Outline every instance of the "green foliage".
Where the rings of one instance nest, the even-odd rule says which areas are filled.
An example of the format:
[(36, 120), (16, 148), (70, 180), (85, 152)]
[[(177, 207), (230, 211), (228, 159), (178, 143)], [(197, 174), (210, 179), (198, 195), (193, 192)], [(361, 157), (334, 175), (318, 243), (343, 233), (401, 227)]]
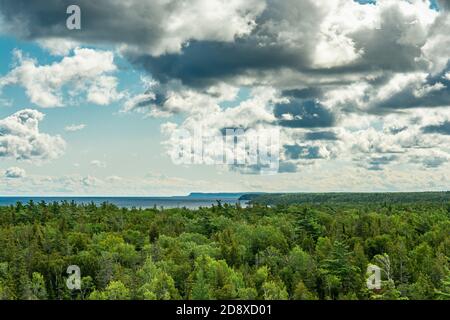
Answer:
[(316, 300), (317, 298), (313, 293), (312, 294), (301, 280), (296, 286), (294, 292), (293, 298), (296, 300)]
[(89, 298), (92, 300), (125, 300), (130, 299), (131, 295), (130, 294), (130, 290), (120, 281), (112, 281), (106, 288), (104, 291), (95, 291), (91, 294)]
[(37, 299), (38, 300), (45, 300), (47, 297), (47, 293), (44, 278), (40, 273), (34, 272), (33, 271), (31, 285), (32, 294), (33, 298)]
[(195, 268), (192, 275), (193, 283), (191, 294), (191, 299), (234, 299), (239, 298), (239, 294), (244, 287), (244, 282), (241, 274), (235, 271), (227, 265), (226, 261), (222, 260), (217, 261), (210, 257), (206, 256), (202, 256), (195, 260)]
[[(406, 194), (392, 195), (372, 194), (352, 196), (346, 195), (309, 195), (300, 201), (299, 195), (263, 196), (272, 206), (254, 204), (247, 207), (222, 205), (194, 210), (181, 209), (123, 209), (107, 203), (100, 206), (69, 203), (31, 203), (0, 208), (0, 299), (155, 299), (162, 300), (185, 299), (297, 299), (304, 300), (327, 299), (450, 299), (450, 213), (447, 193), (434, 193), (426, 195)], [(382, 287), (378, 290), (368, 290), (366, 284), (366, 271), (368, 263), (378, 265), (382, 270)], [(71, 265), (78, 265), (81, 271), (81, 290), (69, 290), (66, 285), (67, 269)]]
[(137, 274), (140, 279), (140, 283), (144, 283), (138, 290), (138, 298), (142, 298), (148, 300), (172, 300), (181, 299), (177, 289), (175, 288), (175, 284), (173, 278), (164, 271), (157, 267), (150, 258), (147, 258), (142, 268), (138, 272)]
[(286, 289), (283, 283), (274, 281), (268, 281), (263, 284), (263, 288), (264, 294), (263, 296), (265, 300), (284, 300), (288, 299), (288, 294)]
[(436, 291), (438, 298), (439, 299), (446, 300), (450, 300), (450, 274), (446, 279), (442, 280), (442, 289)]

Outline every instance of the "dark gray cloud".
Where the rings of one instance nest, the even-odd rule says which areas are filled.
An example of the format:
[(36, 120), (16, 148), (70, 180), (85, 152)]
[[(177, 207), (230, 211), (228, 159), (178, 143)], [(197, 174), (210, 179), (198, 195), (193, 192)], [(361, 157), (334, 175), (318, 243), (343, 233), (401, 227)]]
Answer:
[[(234, 41), (226, 41), (234, 31), (232, 22), (223, 25), (203, 20), (202, 8), (189, 8), (183, 0), (173, 0), (163, 3), (148, 1), (90, 0), (53, 0), (39, 1), (17, 0), (0, 0), (0, 9), (9, 31), (27, 39), (64, 38), (92, 44), (106, 43), (117, 45), (125, 44), (134, 48), (125, 54), (130, 60), (146, 69), (152, 76), (161, 81), (180, 79), (184, 85), (203, 87), (241, 75), (251, 75), (255, 81), (269, 77), (271, 81), (278, 82), (273, 76), (261, 73), (269, 71), (291, 70), (303, 74), (307, 77), (331, 77), (329, 84), (341, 85), (346, 83), (345, 75), (364, 74), (375, 71), (405, 72), (419, 69), (424, 66), (416, 59), (421, 56), (420, 45), (398, 40), (404, 36), (408, 21), (396, 7), (381, 14), (381, 25), (379, 29), (361, 28), (347, 36), (353, 41), (356, 50), (362, 53), (361, 59), (344, 64), (324, 67), (314, 66), (313, 62), (317, 55), (316, 47), (322, 36), (320, 26), (328, 9), (328, 5), (319, 6), (313, 1), (302, 1), (290, 0), (280, 1), (268, 0), (264, 11), (254, 10), (255, 27), (250, 34), (236, 37)], [(191, 21), (175, 34), (168, 33), (167, 20), (179, 13), (184, 13), (187, 8), (198, 15), (195, 27)], [(72, 31), (65, 28), (65, 9), (73, 3), (82, 7), (82, 30)], [(290, 93), (293, 97), (308, 98), (321, 95), (320, 89), (301, 89)], [(251, 3), (242, 2), (232, 14), (245, 16), (257, 6), (256, 0)], [(183, 46), (181, 54), (175, 48)], [(164, 47), (173, 53), (164, 52)], [(154, 55), (155, 50), (161, 55)]]
[[(290, 103), (284, 103), (275, 105), (274, 112), (275, 117), (279, 119), (278, 124), (284, 127), (293, 128), (308, 128), (329, 127), (334, 126), (336, 119), (335, 115), (325, 107), (314, 101), (309, 100), (291, 99)], [(286, 119), (287, 115), (290, 119)]]
[(293, 173), (298, 171), (297, 165), (295, 163), (289, 162), (281, 162), (279, 166), (279, 173)]
[(430, 155), (422, 157), (417, 156), (410, 159), (410, 162), (413, 163), (421, 165), (426, 168), (437, 168), (448, 162), (448, 157), (440, 155), (436, 155), (430, 154)]
[(240, 75), (244, 75), (250, 72), (260, 72), (274, 70), (278, 70), (282, 68), (300, 68), (310, 61), (305, 57), (292, 50), (288, 50), (279, 45), (258, 46), (257, 39), (246, 38), (248, 39), (238, 39), (233, 43), (205, 41), (201, 42), (193, 41), (184, 49), (182, 54), (167, 54), (157, 57), (149, 55), (129, 54), (129, 58), (133, 63), (141, 66), (162, 83), (174, 79), (181, 80), (183, 84), (195, 87), (202, 87), (214, 84), (219, 81), (225, 81)]
[[(109, 43), (123, 42), (128, 38), (127, 43), (134, 44), (144, 43), (142, 41), (151, 41), (152, 37), (156, 37), (158, 32), (158, 26), (153, 24), (151, 29), (144, 25), (133, 25), (127, 22), (136, 22), (146, 15), (150, 18), (156, 16), (159, 12), (150, 12), (137, 4), (125, 11), (125, 6), (118, 1), (99, 0), (95, 1), (80, 0), (76, 1), (64, 0), (29, 1), (25, 0), (0, 0), (0, 9), (7, 26), (11, 26), (11, 31), (26, 39), (63, 38), (98, 44), (102, 42)], [(82, 30), (67, 30), (66, 23), (67, 16), (66, 11), (68, 6), (73, 4), (78, 5), (82, 8)]]
[(320, 150), (318, 146), (310, 146), (290, 145), (284, 145), (285, 154), (287, 158), (294, 160), (304, 159), (308, 160), (317, 159), (322, 159), (323, 157), (324, 156), (320, 155)]
[(370, 158), (367, 164), (367, 169), (373, 171), (379, 171), (383, 170), (383, 167), (389, 164), (398, 159), (398, 155), (383, 155), (385, 156), (374, 157)]
[(450, 105), (450, 80), (445, 78), (445, 74), (450, 69), (446, 69), (445, 71), (436, 76), (428, 78), (426, 82), (418, 87), (415, 85), (408, 86), (403, 90), (395, 94), (389, 98), (375, 105), (374, 108), (379, 110), (394, 109), (402, 109), (424, 107), (438, 107)]
[[(128, 1), (114, 0), (51, 0), (39, 1), (17, 0), (0, 0), (0, 11), (5, 21), (4, 27), (10, 32), (14, 33), (26, 39), (63, 38), (94, 44), (104, 43), (113, 44), (124, 44), (142, 48), (144, 52), (150, 48), (161, 46), (164, 42), (168, 47), (172, 47), (167, 41), (168, 35), (167, 20), (174, 16), (186, 14), (185, 10), (189, 8), (183, 0), (172, 0), (163, 2), (157, 1), (148, 1), (132, 0)], [(82, 30), (67, 30), (66, 25), (67, 14), (66, 10), (69, 5), (77, 5), (81, 8), (82, 18)], [(203, 38), (215, 37), (206, 33), (190, 33), (186, 24), (186, 29), (180, 31), (178, 35), (182, 44), (185, 40), (189, 40), (189, 36)], [(244, 1), (241, 6), (237, 5), (235, 10), (229, 12), (238, 15), (241, 8), (243, 16), (250, 11)], [(199, 10), (197, 24), (205, 23), (204, 15)], [(187, 39), (182, 38), (181, 32), (186, 32)], [(174, 49), (179, 43), (174, 43)], [(214, 25), (209, 26), (214, 30)], [(225, 30), (228, 26), (222, 26)], [(217, 39), (223, 39), (219, 35)]]
[(438, 125), (433, 125), (427, 126), (422, 128), (422, 132), (429, 134), (437, 134), (450, 135), (450, 122), (448, 121)]
[(308, 140), (328, 140), (333, 141), (338, 140), (338, 139), (337, 135), (333, 132), (329, 131), (320, 131), (316, 132), (309, 132), (305, 134), (305, 139)]
[[(183, 54), (169, 54), (158, 57), (147, 55), (139, 55), (131, 58), (160, 80), (177, 79), (188, 85), (208, 85), (238, 75), (245, 75), (251, 72), (256, 79), (263, 71), (290, 69), (310, 77), (329, 77), (338, 76), (341, 80), (328, 82), (327, 85), (346, 85), (345, 75), (360, 74), (381, 71), (389, 73), (414, 71), (426, 68), (426, 63), (417, 60), (421, 55), (421, 46), (426, 42), (410, 44), (398, 40), (405, 34), (405, 23), (398, 23), (405, 19), (403, 13), (397, 8), (385, 12), (381, 15), (382, 27), (375, 29), (364, 28), (350, 35), (357, 51), (362, 50), (362, 58), (344, 65), (323, 68), (311, 66), (315, 53), (313, 46), (317, 45), (319, 30), (317, 22), (323, 18), (314, 6), (309, 6), (308, 17), (301, 11), (307, 2), (289, 1), (269, 1), (267, 8), (257, 20), (257, 27), (250, 35), (229, 43), (217, 42), (194, 41), (183, 49)], [(279, 41), (277, 31), (286, 31), (268, 28), (267, 25), (279, 25), (281, 21), (291, 25), (294, 31), (304, 24), (302, 39), (303, 45), (294, 47)], [(315, 93), (317, 98), (321, 93), (321, 89), (294, 89), (288, 94), (302, 98), (312, 97)]]
[[(63, 38), (97, 45), (101, 43), (119, 45), (124, 44), (138, 48), (143, 52), (156, 50), (162, 52), (166, 49), (176, 51), (182, 44), (191, 39), (210, 39), (225, 40), (233, 35), (234, 31), (238, 32), (237, 27), (230, 24), (221, 26), (212, 24), (201, 3), (187, 5), (184, 0), (152, 1), (131, 0), (127, 1), (117, 0), (98, 0), (94, 1), (86, 0), (51, 0), (39, 1), (17, 0), (0, 0), (0, 12), (5, 23), (3, 27), (8, 31), (28, 40), (55, 38)], [(67, 30), (66, 25), (67, 14), (66, 10), (69, 5), (77, 5), (81, 8), (82, 18), (82, 30)], [(252, 11), (252, 1), (247, 4), (243, 1), (234, 7), (216, 8), (226, 16), (242, 18), (242, 22), (246, 21), (245, 16)], [(181, 30), (175, 30), (175, 35), (169, 30), (167, 21), (181, 15), (188, 21), (178, 21), (187, 25), (181, 25)], [(197, 14), (197, 25), (190, 29), (191, 21), (187, 20)]]
[(449, 161), (445, 158), (439, 157), (430, 157), (422, 160), (422, 163), (424, 167), (429, 168), (437, 168)]
[(414, 18), (406, 16), (399, 7), (391, 7), (390, 9), (382, 12), (380, 17), (381, 21), (380, 27), (375, 29), (361, 29), (350, 36), (355, 43), (356, 48), (364, 50), (363, 58), (356, 66), (360, 68), (396, 72), (401, 72), (418, 70), (426, 68), (426, 63), (417, 60), (422, 55), (421, 46), (425, 44), (426, 37), (417, 38), (417, 42), (409, 43), (406, 41), (399, 41), (404, 35), (408, 23), (414, 23)]
[(437, 0), (437, 1), (439, 8), (439, 9), (444, 10), (449, 10), (450, 8), (450, 0)]
[(312, 88), (292, 89), (288, 90), (284, 90), (282, 93), (283, 96), (288, 97), (292, 97), (300, 99), (315, 99), (320, 98), (323, 94), (323, 90), (319, 88), (310, 87)]

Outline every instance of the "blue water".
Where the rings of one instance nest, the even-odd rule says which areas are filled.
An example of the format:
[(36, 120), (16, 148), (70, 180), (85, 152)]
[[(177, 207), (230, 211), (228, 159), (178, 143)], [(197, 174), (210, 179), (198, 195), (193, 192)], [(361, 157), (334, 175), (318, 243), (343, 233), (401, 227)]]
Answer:
[[(239, 202), (238, 197), (221, 196), (213, 197), (209, 196), (201, 197), (191, 197), (187, 196), (179, 197), (42, 197), (36, 196), (38, 197), (0, 197), (0, 206), (5, 206), (14, 205), (18, 202), (25, 204), (31, 200), (32, 200), (36, 203), (43, 201), (47, 203), (66, 201), (70, 202), (73, 201), (78, 204), (86, 204), (93, 203), (97, 205), (107, 202), (115, 205), (119, 207), (132, 208), (132, 207), (141, 208), (151, 208), (155, 207), (172, 208), (180, 208), (184, 207), (194, 209), (201, 207), (209, 207), (217, 204), (218, 199), (223, 204), (227, 203), (231, 205), (234, 205)], [(245, 206), (245, 201), (240, 203)]]

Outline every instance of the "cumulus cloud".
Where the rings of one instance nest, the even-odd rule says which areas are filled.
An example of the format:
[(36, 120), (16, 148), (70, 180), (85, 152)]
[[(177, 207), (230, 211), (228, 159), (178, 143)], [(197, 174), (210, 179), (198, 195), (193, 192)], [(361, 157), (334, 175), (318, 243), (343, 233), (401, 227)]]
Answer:
[(146, 68), (158, 79), (162, 81), (175, 78), (193, 86), (204, 86), (227, 78), (236, 81), (250, 81), (254, 83), (268, 82), (277, 86), (294, 86), (300, 83), (317, 86), (343, 84), (364, 79), (368, 75), (376, 75), (400, 72), (410, 72), (429, 67), (433, 54), (426, 55), (421, 49), (434, 31), (433, 27), (439, 13), (430, 9), (425, 1), (403, 1), (389, 0), (377, 1), (377, 5), (362, 5), (354, 1), (341, 0), (318, 3), (312, 0), (304, 1), (269, 1), (263, 13), (257, 17), (255, 27), (251, 33), (233, 42), (207, 41), (193, 41), (183, 51), (182, 55), (174, 53), (161, 56), (148, 55), (144, 53), (131, 55), (130, 59)]
[(112, 53), (107, 51), (98, 51), (91, 49), (83, 49), (79, 48), (74, 50), (73, 56), (64, 57), (61, 61), (46, 65), (38, 65), (37, 61), (28, 57), (24, 57), (21, 51), (15, 51), (16, 65), (9, 73), (0, 78), (0, 88), (11, 85), (18, 85), (23, 87), (31, 101), (38, 106), (43, 107), (60, 107), (64, 105), (62, 88), (66, 88), (73, 94), (81, 92), (85, 92), (87, 101), (100, 105), (105, 105), (120, 98), (121, 94), (116, 91), (117, 79), (109, 74), (116, 70)]
[(71, 51), (79, 46), (79, 44), (78, 43), (74, 41), (57, 38), (45, 38), (38, 41), (38, 44), (43, 48), (53, 55), (58, 56), (65, 56), (69, 55)]
[(10, 116), (0, 120), (0, 157), (9, 157), (18, 160), (43, 161), (58, 158), (64, 153), (66, 143), (59, 135), (54, 136), (40, 132), (38, 123), (44, 119), (44, 114), (38, 111), (30, 109), (25, 109), (15, 113)]
[(150, 78), (142, 78), (141, 81), (146, 92), (131, 97), (126, 101), (122, 109), (122, 112), (136, 111), (154, 117), (166, 117), (178, 114), (183, 114), (187, 115), (192, 114), (206, 114), (220, 111), (219, 103), (235, 99), (239, 89), (236, 87), (222, 83), (200, 91), (184, 86), (178, 81), (173, 81), (163, 84)]
[(64, 129), (65, 131), (70, 132), (74, 132), (82, 130), (87, 126), (84, 124), (71, 124), (73, 125), (66, 126)]
[[(124, 50), (151, 52), (154, 56), (169, 52), (178, 52), (192, 40), (232, 41), (237, 37), (248, 34), (254, 27), (254, 20), (264, 9), (264, 1), (256, 0), (233, 0), (229, 1), (213, 0), (196, 0), (187, 2), (180, 0), (158, 1), (147, 1), (133, 0), (125, 2), (120, 0), (101, 0), (94, 3), (88, 0), (76, 1), (82, 9), (83, 17), (82, 24), (83, 32), (72, 33), (66, 28), (64, 17), (67, 8), (72, 2), (64, 0), (56, 0), (46, 5), (18, 0), (20, 1), (0, 1), (0, 9), (4, 22), (4, 31), (18, 34), (25, 38), (40, 39), (48, 39), (71, 38), (75, 41), (90, 43), (113, 43), (123, 46)], [(23, 18), (18, 21), (19, 16)]]
[(7, 169), (6, 169), (4, 173), (4, 177), (14, 179), (26, 177), (26, 173), (24, 169), (17, 167), (11, 167)]
[[(125, 2), (100, 0), (94, 5), (89, 1), (78, 1), (83, 13), (83, 32), (69, 32), (60, 18), (69, 3), (63, 0), (52, 1), (51, 5), (45, 6), (28, 2), (3, 0), (0, 4), (0, 11), (3, 16), (5, 31), (25, 38), (50, 43), (63, 38), (65, 47), (70, 47), (69, 41), (83, 43), (108, 43), (117, 45), (127, 57), (146, 68), (159, 80), (180, 79), (184, 84), (205, 86), (213, 81), (221, 81), (225, 78), (251, 77), (253, 82), (270, 81), (279, 85), (290, 80), (273, 76), (273, 72), (287, 69), (297, 74), (292, 81), (307, 77), (317, 85), (321, 82), (334, 82), (338, 71), (340, 81), (358, 79), (375, 70), (394, 71), (412, 71), (430, 64), (436, 65), (434, 47), (426, 41), (445, 30), (445, 18), (439, 18), (439, 12), (430, 9), (427, 1), (407, 1), (387, 0), (377, 1), (376, 5), (362, 5), (355, 1), (342, 0), (319, 3), (313, 0), (300, 1), (290, 0), (283, 1), (261, 0), (242, 1), (196, 0), (188, 3), (178, 0), (145, 2), (134, 0)], [(420, 50), (428, 44), (426, 51)]]

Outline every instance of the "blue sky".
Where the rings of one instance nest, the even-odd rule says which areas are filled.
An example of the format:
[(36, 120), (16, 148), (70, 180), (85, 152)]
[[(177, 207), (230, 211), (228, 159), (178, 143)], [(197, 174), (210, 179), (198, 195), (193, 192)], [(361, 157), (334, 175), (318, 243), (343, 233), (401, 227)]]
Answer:
[[(193, 166), (187, 169), (174, 165), (161, 144), (162, 139), (160, 127), (164, 120), (146, 117), (140, 114), (121, 113), (123, 101), (118, 101), (105, 106), (98, 106), (88, 102), (70, 104), (70, 101), (63, 107), (44, 109), (45, 120), (40, 123), (41, 131), (54, 135), (61, 135), (68, 145), (63, 156), (55, 160), (38, 163), (31, 161), (18, 161), (12, 158), (2, 159), (2, 166), (5, 170), (11, 167), (18, 166), (26, 171), (27, 175), (54, 176), (77, 175), (86, 177), (93, 176), (102, 179), (113, 176), (127, 176), (131, 179), (148, 175), (165, 176), (169, 177), (174, 176), (184, 179), (222, 179), (214, 168)], [(61, 61), (61, 56), (54, 56), (34, 42), (21, 41), (10, 36), (0, 36), (1, 60), (0, 74), (5, 76), (14, 64), (13, 50), (21, 50), (23, 54), (36, 60), (39, 65), (47, 65)], [(145, 72), (137, 70), (124, 59), (115, 56), (115, 62), (119, 70), (116, 74), (119, 81), (118, 89), (133, 95), (143, 90), (140, 76), (145, 76)], [(0, 119), (26, 108), (37, 108), (29, 100), (24, 89), (18, 86), (8, 86), (3, 89)], [(248, 88), (242, 87), (236, 101), (227, 101), (222, 104), (224, 108), (235, 106), (240, 100), (248, 95)], [(36, 194), (65, 194), (65, 188), (48, 191), (36, 189)], [(85, 124), (84, 129), (74, 132), (65, 131), (66, 126)], [(97, 160), (103, 162), (105, 167), (93, 166), (91, 162)], [(172, 192), (166, 189), (163, 194), (179, 194), (177, 188)], [(14, 190), (5, 190), (7, 194), (23, 194)], [(73, 194), (84, 194), (84, 190), (74, 190)], [(126, 188), (116, 194), (128, 194)], [(96, 195), (103, 195), (102, 191), (94, 191)], [(183, 189), (182, 194), (186, 193), (189, 189)], [(156, 194), (161, 193), (155, 188)]]
[[(319, 6), (313, 1), (272, 3), (263, 0), (237, 1), (231, 5), (213, 1), (218, 10), (211, 13), (202, 1), (193, 1), (188, 8), (173, 0), (173, 10), (168, 11), (152, 2), (131, 1), (129, 7), (103, 2), (94, 8), (87, 1), (77, 1), (82, 13), (82, 30), (70, 31), (65, 26), (67, 1), (59, 0), (46, 7), (45, 2), (20, 5), (21, 1), (2, 1), (0, 12), (0, 194), (177, 195), (191, 192), (292, 191), (392, 191), (448, 190), (450, 153), (449, 134), (450, 73), (448, 63), (450, 39), (447, 33), (449, 17), (446, 7), (436, 1), (340, 1)], [(225, 128), (240, 128), (264, 138), (276, 129), (279, 135), (277, 171), (265, 174), (263, 165), (176, 164), (173, 157), (182, 143), (177, 134), (181, 130), (192, 132), (200, 128), (208, 136), (223, 134)], [(219, 145), (205, 142), (205, 148), (218, 151)], [(140, 12), (149, 12), (150, 16), (142, 17)], [(118, 23), (118, 11), (123, 15)]]

